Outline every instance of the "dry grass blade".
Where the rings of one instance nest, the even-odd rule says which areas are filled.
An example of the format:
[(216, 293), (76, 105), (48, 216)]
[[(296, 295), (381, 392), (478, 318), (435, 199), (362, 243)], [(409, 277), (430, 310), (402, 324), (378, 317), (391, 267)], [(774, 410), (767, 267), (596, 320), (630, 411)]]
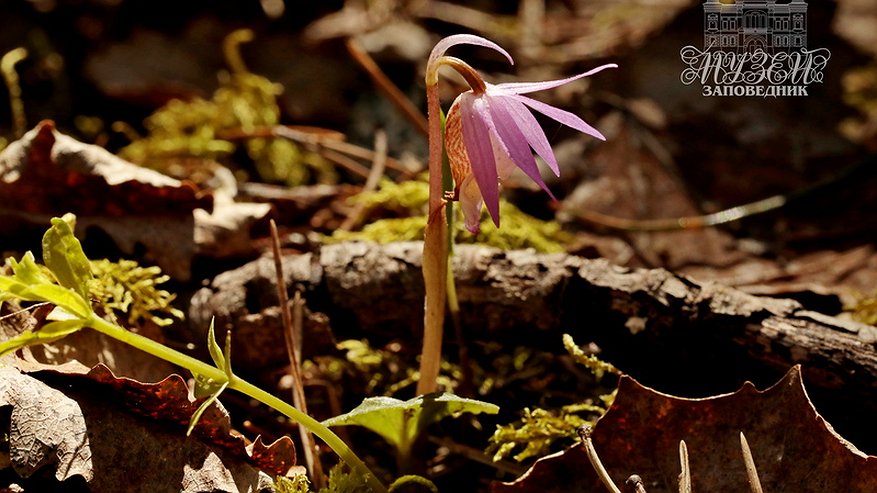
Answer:
[(24, 135), (27, 125), (22, 98), (22, 94), (18, 74), (15, 69), (15, 65), (25, 59), (28, 55), (27, 50), (22, 47), (18, 47), (4, 54), (0, 60), (0, 73), (4, 79), (8, 89), (9, 95), (9, 100), (15, 134), (16, 138), (20, 138)]
[(629, 477), (626, 481), (626, 485), (632, 485), (634, 489), (635, 493), (647, 493), (646, 488), (645, 490), (643, 479), (638, 475), (634, 474)]
[(744, 434), (741, 431), (740, 438), (742, 452), (748, 479), (752, 493), (763, 493), (754, 460), (749, 446)]
[(591, 437), (592, 428), (587, 425), (582, 425), (577, 431), (585, 447), (589, 459), (595, 471), (608, 490), (613, 493), (621, 493), (621, 491), (608, 474), (599, 457), (594, 447)]
[[(384, 173), (386, 167), (388, 146), (386, 132), (380, 129), (375, 132), (375, 157), (370, 172), (364, 185), (360, 193), (366, 193), (376, 190)], [(342, 223), (339, 227), (339, 230), (348, 231), (358, 224), (362, 219), (362, 215), (365, 209), (365, 204), (360, 202)]]
[(692, 488), (691, 483), (691, 476), (687, 446), (684, 440), (681, 440), (679, 446), (679, 454), (681, 471), (679, 477), (679, 493), (691, 493)]
[(354, 61), (364, 69), (377, 87), (416, 129), (424, 136), (428, 135), (428, 127), (427, 120), (404, 93), (390, 80), (364, 48), (354, 38), (348, 38), (346, 42), (347, 49)]
[[(272, 244), (276, 275), (276, 282), (279, 305), (280, 305), (284, 330), (284, 337), (290, 361), (290, 373), (293, 379), (292, 396), (294, 406), (307, 415), (307, 409), (300, 364), (300, 336), (301, 316), (294, 322), (289, 307), (284, 278), (280, 253), (280, 243), (276, 223), (271, 219), (270, 224), (272, 239)], [(320, 489), (324, 484), (324, 476), (313, 434), (304, 427), (299, 426), (299, 432), (304, 451), (304, 455), (307, 468), (316, 489)], [(297, 308), (297, 315), (301, 313), (300, 307)], [(297, 296), (296, 300), (301, 301)]]

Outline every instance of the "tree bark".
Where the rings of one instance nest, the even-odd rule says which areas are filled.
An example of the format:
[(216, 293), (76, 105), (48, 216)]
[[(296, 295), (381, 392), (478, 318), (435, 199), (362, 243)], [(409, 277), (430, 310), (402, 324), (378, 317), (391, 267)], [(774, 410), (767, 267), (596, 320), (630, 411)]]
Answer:
[[(810, 311), (796, 301), (755, 296), (713, 283), (696, 281), (661, 269), (628, 269), (605, 262), (560, 254), (537, 254), (530, 251), (504, 251), (478, 246), (457, 246), (453, 265), (460, 303), (462, 324), (469, 340), (489, 340), (561, 351), (560, 333), (570, 333), (580, 345), (594, 341), (602, 350), (601, 356), (645, 384), (675, 395), (700, 396), (732, 391), (747, 379), (762, 387), (777, 381), (793, 364), (804, 366), (805, 381), (820, 410), (834, 415), (836, 427), (855, 426), (861, 417), (863, 427), (877, 406), (872, 397), (877, 389), (877, 328)], [(284, 268), (289, 290), (301, 290), (311, 313), (326, 313), (334, 333), (340, 337), (401, 338), (418, 347), (423, 321), (423, 290), (420, 243), (375, 244), (347, 243), (322, 247), (321, 252), (284, 258)], [(276, 305), (270, 256), (219, 276), (193, 297), (189, 317), (195, 327), (206, 328), (211, 316), (217, 316), (217, 328), (227, 327), (237, 331), (256, 315)], [(311, 319), (310, 327), (325, 327), (326, 318)], [(269, 361), (263, 350), (258, 358), (262, 365)], [(877, 432), (865, 440), (877, 446)]]

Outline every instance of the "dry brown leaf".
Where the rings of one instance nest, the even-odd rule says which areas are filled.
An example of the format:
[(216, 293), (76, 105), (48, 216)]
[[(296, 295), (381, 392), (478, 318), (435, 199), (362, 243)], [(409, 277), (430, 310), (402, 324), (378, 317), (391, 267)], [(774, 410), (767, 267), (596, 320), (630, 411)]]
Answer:
[[(685, 440), (689, 452), (693, 491), (750, 493), (740, 447), (739, 434), (744, 433), (752, 451), (764, 492), (864, 493), (877, 491), (877, 457), (867, 456), (834, 432), (831, 426), (816, 412), (803, 387), (800, 367), (795, 366), (779, 383), (764, 391), (758, 391), (748, 382), (736, 393), (701, 399), (686, 399), (665, 395), (642, 386), (630, 377), (622, 377), (616, 399), (611, 408), (595, 427), (592, 435), (596, 449), (613, 480), (621, 486), (632, 473), (641, 476), (649, 493), (678, 492), (677, 480), (680, 470), (678, 451), (680, 440)], [(606, 492), (594, 473), (583, 447), (577, 446), (538, 461), (527, 473), (513, 483), (495, 483), (492, 488), (493, 493), (532, 492)]]
[[(110, 388), (118, 394), (120, 402), (132, 412), (153, 419), (177, 423), (183, 428), (188, 425), (190, 418), (202, 401), (191, 400), (188, 387), (181, 376), (174, 374), (156, 383), (145, 383), (123, 377), (117, 377), (104, 365), (98, 364), (87, 372), (85, 376), (101, 384), (105, 388)], [(213, 405), (204, 412), (193, 432), (203, 439), (230, 452), (236, 456), (246, 458), (262, 470), (277, 475), (285, 475), (295, 466), (296, 458), (294, 445), (290, 438), (285, 436), (266, 446), (259, 437), (254, 443), (232, 430), (229, 416), (222, 407)]]
[(210, 195), (199, 194), (194, 186), (127, 162), (100, 147), (82, 143), (55, 130), (53, 121), (43, 121), (17, 141), (11, 143), (0, 155), (0, 207), (14, 211), (39, 215), (72, 212), (80, 216), (175, 215), (198, 208), (212, 209), (213, 200)]
[(77, 474), (90, 481), (94, 478), (91, 445), (82, 412), (77, 404), (62, 393), (31, 377), (23, 375), (11, 367), (1, 367), (0, 372), (0, 408), (10, 407), (10, 429), (2, 431), (8, 434), (9, 460), (16, 474), (27, 479), (46, 465), (55, 468), (55, 478), (61, 482)]
[(251, 241), (251, 230), (266, 218), (272, 207), (268, 204), (235, 203), (225, 198), (215, 200), (211, 194), (201, 192), (193, 185), (132, 164), (99, 147), (79, 142), (56, 131), (52, 122), (45, 121), (0, 152), (0, 229), (11, 234), (48, 224), (48, 218), (70, 212), (78, 214), (77, 233), (82, 238), (90, 229), (99, 229), (107, 234), (125, 254), (132, 255), (143, 249), (147, 259), (153, 261), (172, 277), (182, 280), (190, 279), (192, 259), (198, 255), (213, 258), (250, 255), (255, 251)]
[[(123, 378), (117, 378), (101, 364), (84, 374), (74, 365), (65, 365), (67, 372), (47, 371), (39, 374), (42, 380), (23, 374), (11, 367), (0, 368), (0, 407), (11, 407), (8, 461), (21, 478), (52, 473), (57, 480), (62, 481), (76, 475), (82, 476), (93, 491), (188, 491), (259, 491), (271, 485), (270, 475), (301, 473), (300, 467), (294, 466), (295, 454), (291, 440), (287, 437), (266, 446), (259, 437), (253, 444), (231, 431), (228, 418), (222, 409), (214, 406), (204, 414), (192, 438), (185, 437), (185, 425), (198, 403), (190, 401), (185, 383), (175, 375), (155, 384), (146, 384)], [(81, 380), (83, 375), (93, 381)]]
[[(647, 132), (618, 114), (603, 119), (599, 126), (609, 140), (594, 149), (587, 161), (588, 170), (576, 170), (590, 175), (590, 179), (581, 182), (569, 197), (564, 200), (559, 217), (566, 220), (579, 216), (583, 210), (626, 219), (664, 219), (702, 214), (685, 188), (673, 162), (665, 162), (646, 144)], [(674, 270), (690, 265), (726, 265), (734, 263), (745, 257), (744, 253), (734, 249), (734, 240), (729, 234), (717, 229), (688, 230), (647, 232), (631, 232), (627, 234), (627, 241), (647, 267), (663, 267)]]

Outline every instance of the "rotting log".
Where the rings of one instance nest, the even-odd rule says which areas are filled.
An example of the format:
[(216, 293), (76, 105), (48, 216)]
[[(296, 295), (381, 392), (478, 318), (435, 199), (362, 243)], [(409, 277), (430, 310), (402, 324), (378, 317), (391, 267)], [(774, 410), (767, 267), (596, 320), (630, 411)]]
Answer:
[[(561, 350), (560, 333), (571, 333), (579, 344), (594, 342), (602, 349), (601, 356), (645, 384), (675, 395), (698, 396), (732, 391), (747, 379), (762, 387), (776, 381), (794, 364), (804, 365), (805, 382), (820, 410), (842, 432), (849, 427), (875, 428), (869, 424), (877, 405), (871, 397), (877, 389), (877, 328), (810, 311), (796, 301), (750, 295), (715, 283), (697, 281), (660, 269), (631, 269), (564, 254), (538, 254), (531, 251), (505, 251), (479, 246), (457, 246), (453, 264), (465, 331), (470, 340), (489, 340)], [(319, 252), (283, 258), (283, 264), (290, 291), (301, 290), (312, 316), (305, 330), (305, 347), (310, 327), (316, 339), (324, 340), (327, 323), (337, 336), (409, 339), (416, 348), (422, 324), (423, 288), (420, 267), (421, 243), (372, 244), (345, 243), (323, 247)], [(191, 298), (190, 321), (203, 332), (213, 315), (217, 316), (217, 330), (245, 331), (236, 347), (237, 355), (255, 332), (269, 338), (269, 326), (278, 320), (272, 259), (265, 256), (238, 269), (221, 274)], [(877, 448), (877, 433), (858, 429), (855, 434), (864, 448)], [(271, 363), (262, 348), (256, 357), (262, 365)]]

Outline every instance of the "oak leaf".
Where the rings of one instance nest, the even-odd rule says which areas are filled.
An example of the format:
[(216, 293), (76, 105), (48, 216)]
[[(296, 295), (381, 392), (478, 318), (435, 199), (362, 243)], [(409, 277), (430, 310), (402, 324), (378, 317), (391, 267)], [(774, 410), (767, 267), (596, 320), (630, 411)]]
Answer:
[[(831, 426), (816, 412), (803, 387), (800, 367), (795, 366), (779, 383), (761, 392), (748, 382), (734, 394), (698, 399), (685, 399), (662, 394), (641, 385), (627, 375), (621, 378), (617, 397), (609, 410), (594, 427), (592, 435), (595, 448), (613, 481), (621, 486), (633, 473), (642, 477), (649, 493), (676, 493), (680, 465), (678, 452), (680, 440), (684, 440), (688, 447), (693, 491), (750, 492), (740, 445), (740, 432), (745, 433), (765, 492), (793, 491), (797, 493), (877, 492), (877, 457), (866, 455), (834, 432)], [(577, 446), (537, 461), (529, 471), (512, 483), (493, 483), (493, 493), (560, 492), (604, 493), (606, 489), (594, 473), (583, 447)]]

